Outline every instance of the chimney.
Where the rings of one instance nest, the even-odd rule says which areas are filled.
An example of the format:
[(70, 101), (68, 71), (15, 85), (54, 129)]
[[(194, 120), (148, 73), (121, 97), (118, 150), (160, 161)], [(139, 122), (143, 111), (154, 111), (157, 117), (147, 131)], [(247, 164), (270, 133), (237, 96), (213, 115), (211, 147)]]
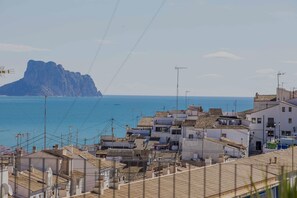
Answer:
[(22, 157), (23, 155), (23, 151), (22, 146), (21, 148), (17, 148), (16, 151), (18, 157)]
[(36, 149), (37, 150), (36, 146), (33, 146), (32, 151), (32, 153), (36, 153)]
[(33, 173), (34, 173), (34, 167), (31, 165), (29, 169), (30, 172)]
[(56, 144), (53, 146), (54, 150), (58, 150), (59, 147), (58, 144)]
[(20, 176), (20, 172), (15, 168), (13, 168), (14, 173), (12, 174), (16, 176), (14, 177), (19, 177)]
[(22, 165), (21, 160), (23, 155), (23, 151), (22, 148), (17, 148), (16, 151), (15, 162), (15, 166), (18, 171), (21, 171), (21, 163)]

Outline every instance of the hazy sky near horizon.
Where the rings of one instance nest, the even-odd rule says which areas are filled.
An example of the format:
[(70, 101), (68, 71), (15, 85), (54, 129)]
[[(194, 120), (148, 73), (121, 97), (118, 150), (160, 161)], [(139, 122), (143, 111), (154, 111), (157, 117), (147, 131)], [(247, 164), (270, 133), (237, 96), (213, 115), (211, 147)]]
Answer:
[[(0, 0), (0, 66), (14, 69), (15, 74), (6, 76), (0, 79), (0, 85), (8, 83), (22, 78), (28, 60), (53, 61), (62, 65), (66, 69), (72, 71), (78, 71), (84, 74), (89, 73), (94, 80), (97, 88), (105, 94), (148, 95), (176, 95), (176, 73), (175, 66), (188, 67), (180, 72), (180, 95), (184, 95), (186, 90), (190, 91), (189, 95), (208, 96), (253, 96), (256, 92), (269, 94), (274, 93), (277, 85), (277, 72), (281, 71), (287, 73), (280, 78), (285, 88), (290, 89), (297, 86), (297, 1), (289, 0), (167, 0), (153, 20), (152, 19), (162, 4), (161, 0), (54, 0), (47, 1), (32, 0)], [(112, 14), (116, 7), (117, 2), (119, 2), (108, 32), (106, 32)], [(100, 44), (101, 49), (92, 65), (92, 61)], [(153, 24), (143, 33), (152, 20)]]

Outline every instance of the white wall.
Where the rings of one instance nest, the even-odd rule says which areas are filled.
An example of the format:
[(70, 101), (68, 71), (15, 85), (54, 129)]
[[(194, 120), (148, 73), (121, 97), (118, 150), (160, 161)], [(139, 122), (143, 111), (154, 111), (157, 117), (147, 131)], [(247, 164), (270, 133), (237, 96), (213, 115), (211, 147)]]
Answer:
[(193, 134), (193, 136), (194, 138), (203, 137), (203, 135), (206, 137), (213, 138), (219, 141), (222, 136), (222, 134), (226, 134), (226, 138), (227, 138), (236, 143), (241, 144), (244, 146), (248, 147), (249, 145), (249, 129), (199, 129), (192, 127), (185, 127), (183, 131), (183, 138), (189, 138), (189, 134)]
[(203, 159), (211, 157), (214, 161), (218, 161), (219, 156), (222, 154), (224, 154), (224, 150), (223, 145), (210, 141), (206, 139), (185, 139), (184, 137), (182, 147), (182, 159), (185, 160), (189, 160), (193, 159), (194, 154), (197, 154), (199, 158), (203, 158)]
[[(0, 167), (0, 188), (2, 188), (3, 191), (5, 189), (1, 187), (3, 187), (8, 185), (8, 171), (6, 167)], [(3, 195), (4, 193), (4, 197), (2, 198), (8, 198), (8, 193), (2, 192)], [(1, 194), (0, 195), (1, 197)]]
[[(252, 141), (250, 146), (252, 151), (256, 151), (256, 143), (257, 141), (261, 142), (261, 143), (263, 147), (263, 131), (264, 133), (264, 143), (268, 141), (269, 141), (270, 137), (267, 137), (267, 131), (270, 130), (274, 131), (274, 135), (277, 136), (281, 135), (282, 131), (289, 131), (294, 132), (294, 126), (297, 130), (297, 110), (296, 106), (283, 102), (282, 101), (279, 105), (247, 115), (247, 120), (250, 121), (250, 129), (252, 137)], [(276, 125), (275, 128), (270, 128), (266, 126), (268, 122), (268, 118), (274, 118), (274, 121)], [(262, 119), (261, 123), (257, 123), (257, 122), (258, 117)], [(256, 123), (252, 123), (252, 118), (256, 118)], [(285, 112), (281, 112), (283, 107), (285, 107)], [(291, 107), (293, 112), (289, 112), (289, 107)], [(291, 118), (293, 123), (289, 123), (289, 118)], [(263, 115), (264, 117), (264, 123), (263, 122)], [(263, 123), (264, 127), (263, 129)]]
[[(47, 171), (50, 167), (55, 175), (57, 172), (56, 168), (58, 163), (58, 170), (62, 169), (61, 168), (61, 161), (59, 158), (52, 155), (46, 153), (42, 153), (42, 157), (40, 157), (40, 152), (43, 152), (41, 151), (37, 153), (33, 153), (29, 155), (21, 157), (21, 171), (30, 169), (29, 164), (30, 163), (29, 158), (31, 159), (31, 166), (41, 171)], [(44, 164), (44, 168), (43, 165), (43, 158), (45, 159)]]
[[(73, 159), (73, 170), (76, 170), (84, 173), (86, 170), (86, 192), (88, 192), (92, 191), (95, 186), (96, 182), (97, 177), (98, 179), (99, 168), (96, 167), (91, 164), (87, 161), (86, 160), (86, 164), (85, 164), (83, 159), (78, 157), (75, 159)], [(105, 169), (101, 168), (100, 172), (104, 177), (104, 185), (107, 189), (108, 188), (111, 181), (110, 180), (110, 175), (111, 169)], [(84, 190), (84, 184), (82, 184), (82, 190)], [(83, 181), (84, 183), (84, 178)]]

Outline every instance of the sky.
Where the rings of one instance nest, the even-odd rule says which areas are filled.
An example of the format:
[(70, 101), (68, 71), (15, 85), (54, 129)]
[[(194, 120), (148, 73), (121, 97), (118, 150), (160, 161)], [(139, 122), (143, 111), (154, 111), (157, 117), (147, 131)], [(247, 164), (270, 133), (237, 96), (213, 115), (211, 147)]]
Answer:
[(179, 94), (184, 95), (187, 91), (188, 95), (197, 96), (246, 96), (253, 97), (257, 91), (262, 94), (273, 94), (277, 85), (277, 73), (280, 71), (286, 73), (279, 79), (283, 88), (292, 89), (297, 86), (297, 9), (297, 1), (293, 0), (186, 0), (56, 0), (46, 1), (34, 0), (0, 0), (0, 66), (14, 70), (14, 74), (0, 78), (0, 86), (22, 78), (29, 60), (53, 61), (62, 65), (67, 70), (89, 74), (93, 79), (97, 87), (104, 95), (176, 95), (177, 72), (174, 67), (187, 67), (180, 71), (179, 86)]

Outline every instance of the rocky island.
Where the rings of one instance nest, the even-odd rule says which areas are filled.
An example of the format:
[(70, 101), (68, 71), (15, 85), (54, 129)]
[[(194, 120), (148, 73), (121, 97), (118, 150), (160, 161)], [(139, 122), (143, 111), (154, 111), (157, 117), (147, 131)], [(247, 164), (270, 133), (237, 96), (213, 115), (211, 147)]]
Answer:
[(62, 65), (52, 62), (48, 62), (29, 60), (27, 66), (27, 68), (22, 79), (5, 85), (0, 88), (0, 95), (15, 96), (45, 96), (43, 95), (52, 96), (101, 96), (101, 93), (97, 89), (92, 78), (88, 75), (82, 75), (78, 72), (71, 72), (64, 69)]

